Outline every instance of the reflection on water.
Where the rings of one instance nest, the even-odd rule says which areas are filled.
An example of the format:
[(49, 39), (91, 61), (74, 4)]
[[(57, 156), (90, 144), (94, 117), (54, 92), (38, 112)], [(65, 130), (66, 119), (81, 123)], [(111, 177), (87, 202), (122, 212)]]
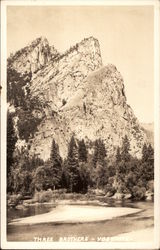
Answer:
[(39, 214), (41, 214), (46, 213), (50, 211), (55, 207), (54, 205), (44, 204), (38, 204), (34, 206), (30, 206), (26, 207), (24, 206), (21, 208), (15, 209), (17, 208), (9, 208), (7, 211), (7, 218), (8, 222), (9, 222), (14, 219), (25, 217), (32, 216)]

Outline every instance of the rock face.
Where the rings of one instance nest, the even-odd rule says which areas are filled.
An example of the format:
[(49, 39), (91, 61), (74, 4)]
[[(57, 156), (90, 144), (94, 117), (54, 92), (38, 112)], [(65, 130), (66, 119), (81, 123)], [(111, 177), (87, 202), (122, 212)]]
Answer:
[(58, 56), (59, 54), (53, 46), (51, 48), (46, 38), (40, 37), (35, 40), (30, 44), (22, 49), (18, 51), (12, 56), (9, 58), (8, 63), (10, 65), (19, 72), (22, 73), (32, 73), (36, 72), (44, 66), (52, 59)]
[(154, 124), (152, 123), (141, 123), (142, 131), (143, 129), (145, 133), (146, 133), (148, 141), (149, 141), (153, 148), (154, 144)]
[(107, 149), (108, 155), (114, 155), (117, 147), (122, 145), (122, 140), (126, 134), (131, 144), (131, 154), (140, 158), (143, 145), (147, 140), (146, 134), (142, 129), (131, 108), (126, 101), (123, 78), (114, 65), (110, 64), (103, 66), (101, 56), (99, 43), (97, 39), (91, 37), (81, 41), (80, 43), (71, 48), (62, 55), (59, 54), (54, 47), (50, 47), (46, 39), (33, 41), (31, 48), (23, 49), (26, 53), (20, 53), (19, 57), (15, 59), (15, 55), (10, 58), (12, 67), (21, 73), (28, 72), (32, 72), (32, 79), (30, 83), (30, 90), (31, 96), (38, 98), (43, 108), (42, 112), (45, 116), (39, 126), (37, 131), (29, 142), (31, 147), (29, 152), (37, 154), (44, 159), (49, 158), (51, 144), (53, 137), (59, 145), (62, 157), (65, 157), (67, 153), (67, 145), (73, 133), (77, 139), (83, 139), (88, 143), (99, 138), (103, 139)]

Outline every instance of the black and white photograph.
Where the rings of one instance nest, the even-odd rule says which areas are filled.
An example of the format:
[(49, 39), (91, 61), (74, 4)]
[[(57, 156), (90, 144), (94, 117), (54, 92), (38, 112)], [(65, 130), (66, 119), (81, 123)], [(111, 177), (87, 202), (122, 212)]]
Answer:
[(31, 248), (58, 249), (62, 248), (115, 249), (140, 249), (145, 246), (145, 249), (156, 249), (160, 246), (158, 237), (159, 217), (158, 209), (160, 193), (159, 186), (160, 175), (159, 166), (159, 94), (158, 74), (156, 70), (158, 63), (156, 49), (158, 38), (159, 1), (120, 1), (116, 4), (112, 1), (36, 1), (2, 1), (2, 23), (1, 98), (1, 198), (2, 217), (1, 224), (1, 233), (2, 249), (27, 249)]

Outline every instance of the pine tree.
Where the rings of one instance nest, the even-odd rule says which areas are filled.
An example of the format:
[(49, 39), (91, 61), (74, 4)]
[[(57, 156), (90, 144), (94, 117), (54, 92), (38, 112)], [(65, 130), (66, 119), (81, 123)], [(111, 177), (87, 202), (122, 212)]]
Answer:
[(93, 161), (93, 165), (95, 168), (98, 160), (98, 156), (99, 148), (98, 140), (95, 141), (94, 150)]
[(7, 177), (10, 173), (10, 170), (12, 165), (14, 161), (13, 154), (15, 149), (15, 145), (17, 140), (17, 138), (14, 127), (13, 122), (13, 116), (12, 114), (8, 112), (7, 115)]
[(104, 143), (102, 140), (99, 140), (99, 145), (98, 149), (99, 147), (98, 152), (98, 162), (102, 164), (103, 165), (104, 164), (106, 155), (107, 155)]
[(125, 161), (126, 162), (130, 160), (130, 152), (129, 154), (130, 148), (130, 144), (127, 136), (125, 135), (124, 139), (123, 140), (121, 154), (121, 159)]
[(78, 156), (79, 162), (87, 162), (87, 151), (85, 143), (83, 139), (80, 141), (79, 141)]
[(101, 139), (95, 141), (95, 146), (93, 158), (93, 164), (95, 168), (98, 163), (99, 163), (103, 165), (104, 164), (106, 155), (107, 155), (104, 143)]
[(150, 143), (147, 150), (148, 152), (148, 160), (153, 162), (154, 158), (154, 151), (152, 146), (151, 145)]
[(69, 177), (68, 168), (67, 159), (64, 159), (62, 166), (61, 182), (61, 188), (64, 188), (68, 190), (69, 188)]
[(15, 70), (11, 67), (8, 67), (7, 72), (7, 101), (14, 105), (16, 107), (21, 106), (22, 108), (25, 104), (25, 95), (24, 88), (22, 87), (26, 86), (27, 82), (29, 82), (31, 79), (31, 74), (28, 74), (22, 75)]
[(142, 150), (142, 162), (146, 162), (148, 159), (148, 149), (146, 143), (144, 143)]
[(93, 182), (96, 186), (96, 188), (103, 188), (106, 183), (107, 183), (108, 177), (107, 163), (105, 158), (106, 158), (107, 155), (104, 143), (101, 139), (99, 139), (95, 141), (95, 148), (93, 158), (93, 162), (94, 170), (93, 168), (92, 178)]
[(53, 138), (51, 149), (50, 160), (48, 165), (49, 169), (50, 170), (48, 174), (51, 176), (47, 176), (51, 179), (51, 187), (55, 189), (56, 188), (58, 187), (61, 179), (62, 167), (62, 159), (59, 153), (59, 148), (54, 139)]
[(68, 155), (67, 160), (68, 170), (69, 178), (70, 188), (70, 192), (75, 192), (79, 191), (78, 188), (79, 179), (79, 174), (78, 167), (79, 169), (78, 156), (78, 151), (77, 146), (75, 141), (74, 136), (72, 136), (68, 147)]
[(142, 157), (141, 174), (142, 178), (145, 184), (146, 184), (148, 180), (149, 181), (154, 179), (154, 151), (151, 145), (149, 143), (148, 147), (145, 143), (142, 150)]
[(89, 171), (88, 168), (89, 168), (88, 163), (84, 162), (80, 162), (79, 165), (79, 174), (80, 176), (78, 184), (79, 190), (80, 192), (85, 193), (87, 192), (89, 183), (90, 181)]

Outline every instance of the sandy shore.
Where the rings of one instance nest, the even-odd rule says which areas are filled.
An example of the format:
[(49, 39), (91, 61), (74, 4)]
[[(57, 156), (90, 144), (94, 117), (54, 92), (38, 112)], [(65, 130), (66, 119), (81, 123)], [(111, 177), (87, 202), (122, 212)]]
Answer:
[(31, 224), (48, 223), (52, 222), (53, 223), (75, 223), (90, 222), (97, 221), (110, 220), (114, 218), (139, 212), (142, 210), (140, 209), (133, 208), (119, 207), (112, 207), (88, 206), (82, 205), (84, 206), (74, 205), (59, 205), (50, 212), (33, 216), (17, 219), (13, 220), (8, 224), (22, 225)]

